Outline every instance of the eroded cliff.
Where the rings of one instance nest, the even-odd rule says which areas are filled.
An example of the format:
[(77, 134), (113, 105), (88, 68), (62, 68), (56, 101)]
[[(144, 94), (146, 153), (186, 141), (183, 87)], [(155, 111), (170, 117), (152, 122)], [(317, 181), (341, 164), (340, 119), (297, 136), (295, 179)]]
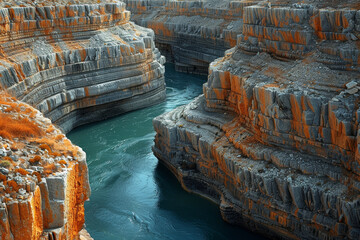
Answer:
[(166, 61), (155, 47), (153, 41), (154, 35), (152, 30), (146, 29), (129, 22), (130, 12), (125, 10), (125, 4), (121, 2), (111, 2), (96, 4), (69, 4), (65, 2), (51, 5), (41, 3), (29, 5), (13, 6), (0, 9), (0, 55), (0, 80), (1, 86), (18, 99), (34, 106), (66, 132), (75, 127), (89, 122), (99, 120), (128, 111), (148, 106), (159, 102), (165, 99), (164, 69), (162, 64)]
[[(24, 1), (0, 2), (0, 90), (0, 170), (0, 239), (41, 239), (91, 239), (83, 228), (84, 220), (84, 201), (88, 199), (90, 192), (85, 154), (80, 148), (73, 146), (63, 133), (79, 125), (107, 118), (125, 112), (155, 104), (165, 99), (164, 66), (165, 59), (154, 46), (154, 32), (129, 22), (130, 12), (125, 10), (125, 4), (117, 1), (100, 1), (96, 4), (90, 0), (68, 1)], [(54, 127), (53, 123), (61, 128)]]
[(270, 237), (290, 239), (360, 239), (360, 224), (359, 111), (358, 101), (360, 97), (359, 66), (359, 5), (354, 1), (346, 1), (344, 8), (329, 8), (334, 1), (322, 2), (318, 5), (284, 1), (272, 1), (244, 7), (242, 33), (238, 38), (237, 46), (226, 52), (225, 57), (216, 60), (210, 65), (208, 81), (204, 86), (204, 93), (193, 102), (154, 119), (154, 127), (157, 133), (153, 150), (155, 154), (177, 177), (185, 189), (205, 196), (219, 203), (223, 218), (230, 223), (239, 224)]
[(176, 70), (185, 72), (201, 74), (207, 74), (207, 70), (210, 63), (217, 58), (224, 55), (225, 50), (235, 46), (237, 37), (242, 31), (242, 26), (243, 22), (242, 18), (243, 8), (249, 5), (256, 4), (251, 1), (206, 1), (148, 0), (125, 0), (127, 7), (132, 13), (132, 19), (138, 24), (153, 29), (156, 35), (156, 43), (162, 54), (164, 54), (168, 60), (175, 63)]
[[(357, 47), (350, 44), (345, 46), (334, 41), (330, 44), (326, 41), (322, 44), (321, 40), (335, 40), (343, 41), (348, 39), (354, 41), (359, 37), (352, 32), (357, 27), (358, 16), (356, 9), (360, 6), (356, 0), (344, 1), (337, 0), (327, 1), (303, 1), (273, 0), (269, 1), (251, 0), (227, 0), (223, 1), (207, 0), (198, 1), (156, 0), (124, 0), (127, 4), (127, 8), (133, 13), (132, 18), (137, 24), (151, 28), (155, 31), (157, 45), (168, 60), (174, 62), (177, 70), (194, 73), (207, 74), (207, 68), (213, 60), (224, 55), (225, 50), (235, 46), (239, 36), (243, 49), (249, 51), (265, 51), (289, 58), (296, 58), (307, 54), (315, 49), (319, 49), (319, 58), (329, 62), (335, 66), (354, 61), (353, 52)], [(343, 8), (337, 11), (333, 8)]]
[(50, 120), (44, 117), (39, 111), (24, 103), (19, 101), (3, 92), (0, 92), (0, 193), (0, 238), (8, 240), (13, 239), (78, 239), (85, 220), (84, 215), (84, 202), (89, 198), (90, 190), (85, 153), (78, 147), (72, 145), (62, 132), (51, 124)]

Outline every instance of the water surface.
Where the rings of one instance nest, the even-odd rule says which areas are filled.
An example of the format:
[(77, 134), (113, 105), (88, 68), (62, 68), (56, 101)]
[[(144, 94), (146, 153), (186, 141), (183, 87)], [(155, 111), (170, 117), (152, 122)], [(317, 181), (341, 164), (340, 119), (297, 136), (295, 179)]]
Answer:
[(172, 239), (176, 240), (197, 239), (217, 240), (226, 239), (261, 239), (246, 230), (229, 225), (222, 220), (218, 206), (211, 202), (196, 195), (185, 192), (176, 179), (152, 154), (151, 148), (155, 134), (152, 125), (153, 118), (178, 106), (188, 103), (195, 97), (202, 93), (202, 85), (207, 79), (203, 77), (175, 72), (172, 65), (166, 64), (167, 98), (166, 102), (144, 109), (132, 112), (104, 121), (80, 127), (70, 132), (68, 136), (73, 142), (83, 148), (87, 154), (90, 182), (92, 192), (91, 201), (85, 203), (86, 228), (95, 240), (142, 239)]

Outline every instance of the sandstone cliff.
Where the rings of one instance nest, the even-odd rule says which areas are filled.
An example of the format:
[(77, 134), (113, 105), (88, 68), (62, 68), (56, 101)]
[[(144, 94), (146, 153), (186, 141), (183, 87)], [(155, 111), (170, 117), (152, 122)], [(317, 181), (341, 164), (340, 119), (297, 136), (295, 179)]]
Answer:
[(164, 69), (162, 65), (165, 61), (156, 48), (153, 41), (154, 35), (152, 30), (146, 29), (129, 22), (130, 12), (125, 10), (125, 4), (120, 2), (95, 4), (72, 4), (64, 5), (60, 3), (52, 5), (44, 4), (40, 1), (36, 6), (30, 5), (12, 6), (0, 9), (0, 85), (18, 99), (34, 106), (65, 131), (89, 122), (103, 119), (114, 115), (154, 104), (165, 99)]
[(79, 148), (72, 145), (62, 132), (51, 124), (50, 120), (46, 118), (37, 110), (1, 92), (0, 97), (0, 229), (0, 238), (8, 240), (41, 239), (78, 239), (78, 235), (84, 224), (84, 202), (89, 198), (90, 192), (85, 153)]
[(287, 239), (360, 239), (360, 225), (359, 110), (360, 89), (359, 54), (360, 6), (354, 1), (348, 1), (343, 8), (329, 8), (333, 1), (322, 2), (327, 8), (319, 4), (299, 4), (294, 1), (290, 5), (284, 1), (272, 1), (244, 7), (242, 32), (238, 37), (237, 46), (226, 52), (225, 57), (216, 60), (210, 64), (208, 81), (204, 86), (204, 94), (191, 103), (154, 119), (154, 127), (157, 133), (153, 150), (155, 154), (177, 177), (185, 189), (205, 196), (219, 203), (223, 218), (231, 223), (244, 225), (269, 237), (279, 237)]

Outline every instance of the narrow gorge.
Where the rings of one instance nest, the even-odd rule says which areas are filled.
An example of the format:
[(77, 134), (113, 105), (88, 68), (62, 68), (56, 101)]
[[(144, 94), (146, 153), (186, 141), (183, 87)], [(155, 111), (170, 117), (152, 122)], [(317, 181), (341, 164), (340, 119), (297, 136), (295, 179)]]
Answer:
[(211, 239), (224, 240), (231, 239), (235, 236), (241, 236), (246, 239), (259, 240), (263, 239), (242, 228), (228, 224), (222, 220), (218, 206), (208, 200), (183, 190), (177, 180), (157, 159), (153, 154), (151, 149), (155, 134), (152, 124), (153, 118), (176, 107), (188, 103), (202, 92), (202, 84), (206, 81), (206, 77), (175, 72), (172, 64), (166, 64), (165, 77), (167, 88), (167, 98), (165, 102), (100, 122), (79, 127), (70, 132), (67, 136), (75, 144), (83, 148), (87, 155), (90, 183), (92, 191), (90, 201), (85, 203), (86, 229), (94, 239), (108, 240), (127, 239), (146, 239), (151, 240), (174, 239)]
[[(201, 239), (262, 238), (246, 231), (242, 226), (267, 238), (280, 239), (360, 239), (360, 157), (359, 153), (360, 43), (360, 3), (356, 0), (303, 0), (202, 0), (198, 1), (158, 0), (106, 0), (16, 1), (0, 2), (0, 239), (92, 239), (84, 228), (85, 218), (95, 239), (137, 238), (142, 239)], [(165, 59), (174, 64), (175, 71), (208, 76), (200, 91), (201, 79), (187, 74), (171, 75), (174, 71), (169, 66), (165, 84)], [(173, 174), (187, 192), (174, 190), (177, 186), (157, 163), (157, 159)], [(218, 223), (210, 202), (186, 192), (195, 193), (216, 203), (225, 222)], [(70, 132), (68, 137), (89, 152), (89, 175), (85, 152), (64, 135)], [(90, 182), (95, 198), (84, 208), (84, 204), (90, 197)], [(73, 128), (105, 119), (96, 125), (88, 125), (71, 132)], [(156, 115), (152, 123), (156, 133), (148, 126)]]

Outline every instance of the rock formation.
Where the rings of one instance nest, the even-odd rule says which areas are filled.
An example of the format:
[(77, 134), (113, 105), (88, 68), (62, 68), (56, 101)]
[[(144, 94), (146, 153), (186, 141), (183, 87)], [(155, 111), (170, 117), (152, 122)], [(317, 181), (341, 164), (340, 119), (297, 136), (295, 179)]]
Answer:
[(90, 192), (85, 154), (80, 148), (73, 146), (61, 131), (52, 125), (50, 120), (46, 118), (37, 110), (1, 92), (0, 97), (0, 206), (0, 238), (8, 240), (25, 239), (78, 239), (78, 235), (84, 224), (84, 202), (89, 198)]
[(153, 29), (156, 35), (156, 45), (166, 57), (168, 61), (174, 62), (176, 70), (185, 72), (201, 74), (207, 74), (208, 65), (217, 58), (223, 56), (226, 49), (236, 46), (237, 35), (241, 33), (242, 26), (243, 22), (242, 17), (244, 7), (249, 5), (256, 4), (251, 1), (233, 1), (227, 0), (219, 1), (215, 0), (201, 1), (154, 0), (124, 0), (128, 8), (132, 13), (132, 20), (142, 26)]
[(360, 6), (355, 0), (337, 5), (338, 1), (323, 1), (319, 4), (294, 1), (268, 1), (243, 8), (243, 25), (237, 41), (237, 46), (226, 52), (225, 57), (213, 61), (209, 68), (208, 82), (204, 84), (204, 93), (192, 102), (154, 119), (154, 127), (157, 133), (155, 140), (154, 153), (177, 177), (184, 188), (209, 198), (218, 203), (223, 217), (227, 222), (243, 225), (266, 236), (288, 239), (360, 239), (360, 168), (359, 161), (360, 139), (359, 118), (360, 80), (359, 76), (360, 44)]
[[(164, 66), (165, 59), (154, 46), (154, 32), (129, 22), (130, 12), (125, 10), (125, 4), (117, 1), (105, 1), (96, 5), (90, 0), (67, 1), (63, 0), (52, 3), (48, 1), (14, 1), (0, 2), (0, 90), (0, 154), (0, 238), (8, 240), (41, 239), (57, 240), (66, 239), (91, 239), (83, 228), (84, 220), (84, 201), (88, 199), (90, 194), (85, 153), (79, 148), (72, 145), (63, 133), (77, 126), (157, 103), (165, 99)], [(51, 122), (60, 127), (63, 131), (56, 128)]]
[(34, 106), (66, 132), (75, 127), (89, 122), (99, 120), (128, 111), (148, 106), (159, 102), (165, 99), (164, 69), (162, 65), (165, 61), (154, 45), (153, 39), (154, 35), (152, 30), (146, 29), (129, 22), (130, 12), (125, 10), (125, 4), (121, 2), (94, 4), (65, 4), (47, 5), (45, 1), (39, 1), (36, 6), (30, 5), (13, 6), (0, 9), (0, 25), (1, 29), (0, 38), (0, 85), (18, 99)]
[[(355, 10), (359, 7), (357, 1), (342, 1), (338, 0), (326, 1), (302, 1), (303, 5), (297, 3), (301, 1), (274, 0), (270, 1), (240, 0), (236, 1), (230, 0), (218, 1), (213, 0), (191, 1), (163, 0), (123, 0), (127, 3), (127, 7), (132, 13), (132, 19), (139, 25), (152, 28), (156, 35), (156, 43), (162, 53), (166, 56), (168, 60), (174, 62), (177, 70), (193, 73), (207, 74), (208, 65), (215, 59), (224, 55), (225, 50), (236, 45), (237, 37), (241, 37), (241, 44), (244, 50), (251, 51), (263, 51), (275, 53), (286, 58), (297, 58), (317, 49), (319, 50), (318, 61), (328, 61), (336, 67), (340, 61), (339, 68), (356, 60), (353, 52), (357, 47), (351, 44), (345, 46), (336, 41), (350, 40), (355, 41), (358, 37), (352, 31), (359, 28), (356, 23), (358, 16)], [(340, 12), (325, 7), (344, 7)]]

